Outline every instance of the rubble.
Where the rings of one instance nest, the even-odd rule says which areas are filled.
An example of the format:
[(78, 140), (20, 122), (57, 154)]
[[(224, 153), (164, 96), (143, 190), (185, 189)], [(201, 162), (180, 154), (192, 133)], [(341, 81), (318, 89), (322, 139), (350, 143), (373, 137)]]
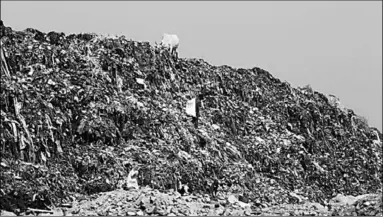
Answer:
[[(268, 207), (281, 204), (302, 202), (302, 198), (321, 204), (340, 193), (346, 195), (358, 195), (377, 192), (382, 186), (382, 151), (381, 132), (368, 126), (366, 120), (340, 104), (339, 99), (314, 91), (310, 87), (294, 88), (286, 82), (282, 82), (261, 68), (237, 69), (227, 66), (213, 66), (200, 59), (173, 59), (169, 53), (144, 42), (131, 41), (122, 36), (112, 38), (89, 34), (44, 33), (30, 28), (23, 31), (15, 31), (8, 27), (1, 26), (1, 133), (2, 153), (0, 209), (23, 212), (28, 208), (44, 209), (49, 205), (72, 202), (75, 194), (91, 195), (96, 193), (121, 189), (122, 185), (132, 168), (138, 168), (137, 181), (141, 189), (146, 186), (163, 191), (174, 188), (177, 179), (172, 174), (179, 174), (181, 182), (187, 185), (192, 193), (208, 193), (208, 186), (217, 178), (220, 184), (219, 191), (235, 194), (249, 192), (248, 199), (257, 207)], [(185, 111), (188, 101), (203, 95), (197, 126), (193, 124), (192, 119)], [(166, 209), (152, 210), (162, 215), (171, 214)], [(231, 211), (219, 210), (224, 215)]]

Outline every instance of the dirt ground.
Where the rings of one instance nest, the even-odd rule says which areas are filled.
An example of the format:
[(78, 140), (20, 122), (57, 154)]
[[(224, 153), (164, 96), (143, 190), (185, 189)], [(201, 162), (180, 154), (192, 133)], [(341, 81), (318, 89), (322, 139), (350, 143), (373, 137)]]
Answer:
[[(147, 187), (136, 189), (127, 190), (121, 189), (89, 196), (83, 196), (79, 195), (75, 198), (73, 203), (69, 204), (65, 207), (52, 208), (52, 210), (37, 210), (31, 209), (20, 215), (29, 216), (95, 216), (99, 215), (122, 216), (208, 216), (255, 216), (259, 215), (266, 216), (305, 216), (358, 215), (382, 216), (382, 203), (381, 194), (373, 194), (361, 195), (356, 197), (339, 195), (331, 200), (324, 206), (318, 203), (314, 203), (307, 201), (302, 201), (298, 204), (285, 204), (269, 207), (265, 205), (261, 207), (257, 207), (251, 203), (246, 203), (239, 201), (236, 195), (227, 195), (220, 191), (216, 198), (211, 198), (210, 195), (182, 195), (177, 192), (172, 191), (164, 192), (160, 192)], [(0, 216), (10, 216), (16, 214), (2, 211)]]

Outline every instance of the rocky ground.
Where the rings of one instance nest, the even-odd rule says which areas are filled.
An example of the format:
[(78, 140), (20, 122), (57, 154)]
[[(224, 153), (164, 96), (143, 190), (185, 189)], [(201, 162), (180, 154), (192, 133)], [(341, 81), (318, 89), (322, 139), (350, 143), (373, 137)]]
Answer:
[[(18, 214), (22, 216), (108, 216), (218, 216), (313, 216), (329, 216), (333, 215), (350, 216), (382, 216), (382, 194), (369, 194), (357, 196), (358, 197), (338, 195), (323, 205), (313, 202), (305, 201), (295, 204), (285, 204), (274, 206), (256, 206), (252, 203), (246, 203), (239, 201), (237, 195), (232, 194), (228, 195), (221, 192), (214, 198), (207, 194), (203, 195), (182, 195), (172, 190), (166, 192), (162, 192), (146, 187), (137, 190), (133, 189), (127, 190), (120, 189), (113, 191), (101, 193), (90, 196), (77, 196), (73, 203), (67, 204), (64, 207), (56, 208), (49, 210), (30, 209), (26, 212)], [(13, 212), (2, 211), (0, 216), (17, 216)]]

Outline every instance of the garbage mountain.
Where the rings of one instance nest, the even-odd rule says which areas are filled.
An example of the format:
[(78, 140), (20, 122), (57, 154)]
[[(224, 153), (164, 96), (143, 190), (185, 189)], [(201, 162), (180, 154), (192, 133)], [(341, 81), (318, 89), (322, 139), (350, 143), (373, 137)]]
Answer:
[[(218, 191), (231, 191), (257, 206), (265, 206), (289, 203), (299, 203), (301, 199), (323, 203), (338, 194), (355, 195), (378, 192), (382, 187), (382, 134), (377, 129), (369, 127), (366, 120), (340, 104), (339, 99), (317, 92), (308, 86), (295, 88), (288, 83), (281, 81), (259, 67), (247, 69), (211, 65), (202, 59), (179, 58), (176, 62), (167, 51), (145, 42), (138, 42), (127, 39), (123, 36), (109, 37), (86, 33), (69, 35), (54, 32), (44, 33), (31, 28), (21, 31), (16, 31), (1, 25), (1, 89), (0, 93), (1, 117), (1, 178), (0, 209), (11, 210), (23, 210), (28, 207), (43, 208), (51, 204), (62, 204), (68, 202), (76, 193), (89, 194), (123, 188), (130, 171), (137, 170), (138, 185), (161, 190), (176, 188), (178, 181), (187, 186), (189, 191), (196, 194), (210, 192), (211, 186), (219, 183)], [(187, 102), (199, 95), (203, 95), (197, 129), (185, 109)]]

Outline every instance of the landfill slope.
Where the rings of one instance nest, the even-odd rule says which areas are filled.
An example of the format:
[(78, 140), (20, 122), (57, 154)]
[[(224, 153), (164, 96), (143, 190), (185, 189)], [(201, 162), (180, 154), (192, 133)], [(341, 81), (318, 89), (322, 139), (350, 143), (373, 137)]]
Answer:
[[(344, 108), (336, 97), (324, 95), (308, 87), (294, 88), (287, 82), (283, 82), (261, 68), (244, 69), (227, 66), (214, 66), (201, 59), (183, 58), (175, 61), (167, 51), (145, 42), (132, 41), (123, 37), (107, 37), (94, 34), (67, 34), (52, 32), (46, 33), (30, 28), (19, 32), (1, 25), (1, 43), (2, 57), (0, 102), (1, 108), (1, 176), (0, 209), (21, 213), (28, 208), (44, 209), (53, 204), (57, 206), (71, 202), (79, 194), (88, 195), (125, 188), (128, 172), (137, 168), (139, 186), (163, 191), (175, 188), (178, 179), (188, 186), (192, 194), (199, 195), (209, 193), (209, 187), (215, 179), (219, 180), (219, 191), (231, 193), (255, 207), (268, 207), (284, 204), (300, 203), (304, 200), (324, 204), (338, 194), (357, 195), (382, 192), (382, 134), (377, 129), (369, 127), (365, 119), (354, 113), (352, 109)], [(204, 94), (197, 130), (185, 110), (186, 102), (199, 94)]]

